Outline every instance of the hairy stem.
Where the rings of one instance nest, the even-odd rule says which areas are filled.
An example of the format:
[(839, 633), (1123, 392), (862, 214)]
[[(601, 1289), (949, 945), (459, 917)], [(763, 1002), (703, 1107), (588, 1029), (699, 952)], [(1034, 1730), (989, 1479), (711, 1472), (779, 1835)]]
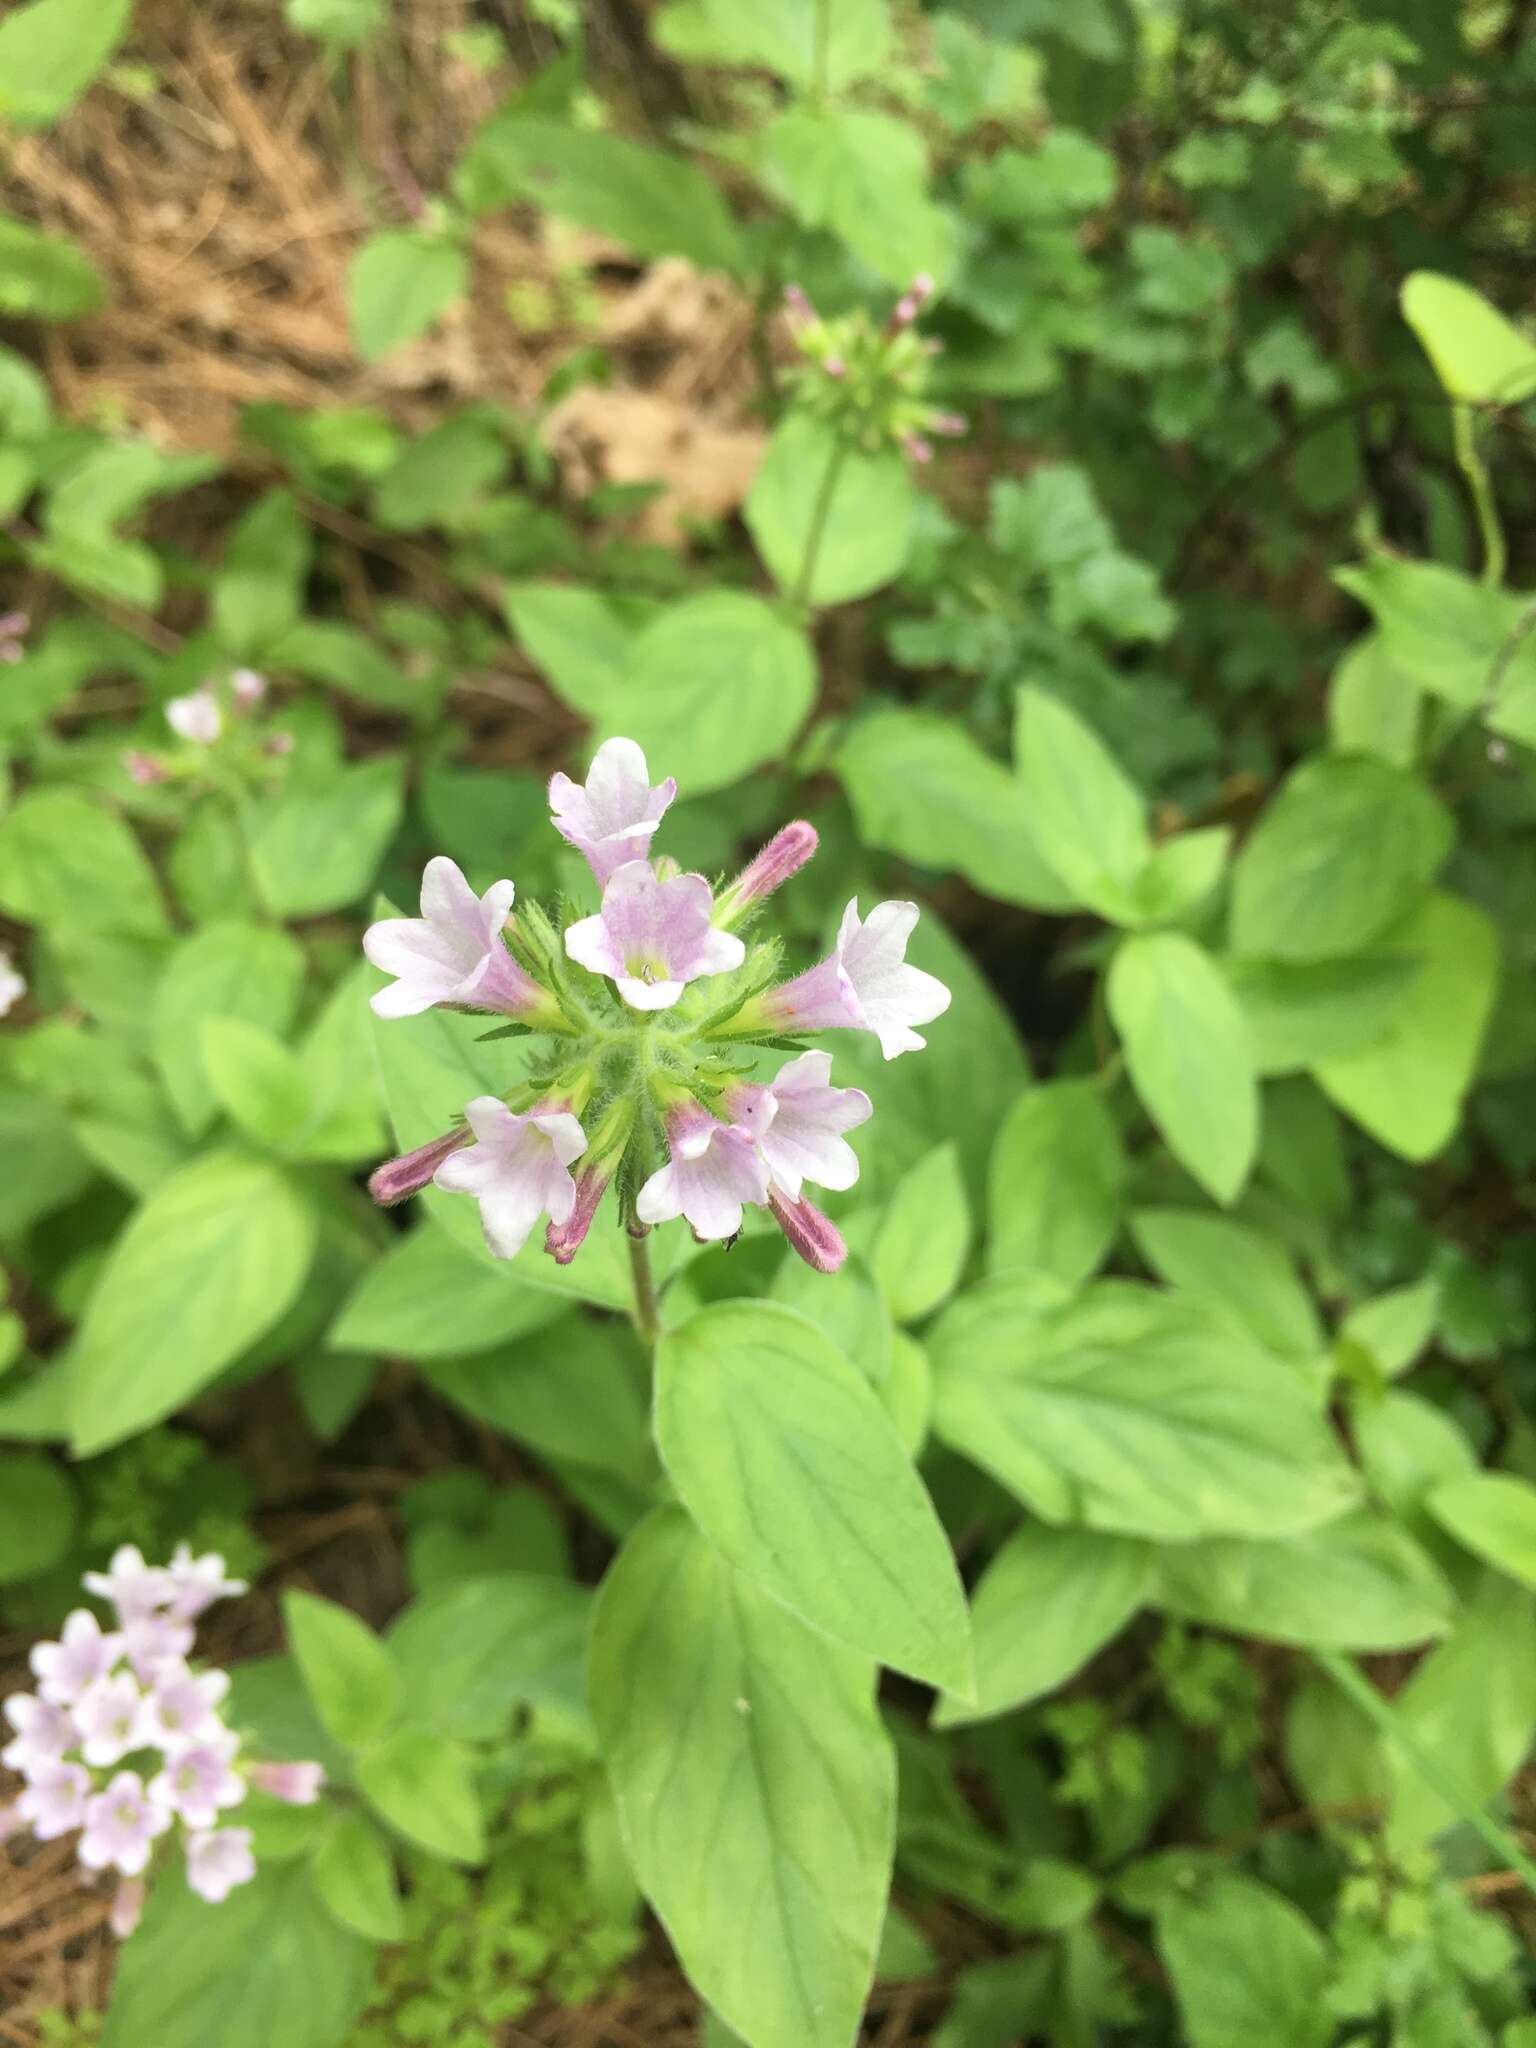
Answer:
[(648, 1346), (654, 1347), (660, 1333), (659, 1311), (650, 1259), (648, 1238), (629, 1235), (628, 1240), (634, 1295), (633, 1318), (637, 1329)]
[(803, 556), (791, 602), (803, 614), (811, 609), (810, 596), (815, 570), (846, 452), (846, 446), (839, 440), (834, 446), (823, 474), (813, 508)]
[(1503, 584), (1506, 562), (1506, 545), (1487, 470), (1477, 450), (1473, 410), (1468, 404), (1456, 404), (1452, 409), (1453, 441), (1456, 460), (1466, 479), (1476, 515), (1484, 553), (1483, 583), (1491, 588), (1498, 588)]

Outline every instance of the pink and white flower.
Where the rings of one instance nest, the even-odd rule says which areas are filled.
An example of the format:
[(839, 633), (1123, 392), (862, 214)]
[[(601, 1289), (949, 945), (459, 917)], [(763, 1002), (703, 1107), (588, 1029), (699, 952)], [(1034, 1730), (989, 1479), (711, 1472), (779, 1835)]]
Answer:
[(46, 1765), (59, 1761), (78, 1739), (74, 1718), (65, 1705), (27, 1693), (19, 1693), (4, 1700), (3, 1712), (16, 1732), (15, 1737), (0, 1753), (0, 1764), (30, 1777)]
[(197, 1745), (213, 1731), (222, 1727), (218, 1709), (230, 1688), (228, 1673), (215, 1668), (197, 1674), (170, 1664), (157, 1675), (144, 1703), (149, 1741), (169, 1752), (177, 1752), (183, 1745)]
[(177, 1620), (170, 1613), (158, 1612), (126, 1620), (122, 1632), (124, 1653), (140, 1682), (148, 1686), (166, 1666), (180, 1665), (192, 1648), (195, 1633), (191, 1624)]
[(257, 1763), (250, 1770), (250, 1782), (268, 1795), (290, 1805), (307, 1806), (317, 1802), (325, 1782), (325, 1773), (320, 1763), (309, 1761)]
[(11, 954), (5, 949), (0, 947), (0, 1018), (4, 1018), (26, 994), (28, 986), (25, 978), (15, 966)]
[(706, 879), (694, 873), (661, 878), (647, 861), (635, 860), (617, 868), (605, 885), (600, 913), (572, 924), (565, 933), (566, 952), (581, 966), (612, 979), (625, 1003), (642, 1011), (661, 1010), (675, 1005), (691, 981), (740, 967), (746, 952), (742, 940), (712, 927), (713, 897)]
[(905, 962), (906, 948), (919, 917), (918, 907), (910, 901), (886, 901), (874, 907), (867, 920), (860, 920), (856, 898), (846, 908), (832, 955), (805, 973), (769, 991), (746, 1008), (754, 1021), (778, 1032), (804, 1032), (840, 1028), (864, 1029), (876, 1035), (886, 1060), (927, 1044), (913, 1027), (931, 1022), (949, 1008), (950, 990), (935, 977)]
[(109, 1911), (108, 1922), (111, 1933), (120, 1940), (124, 1940), (135, 1931), (141, 1918), (146, 1898), (146, 1887), (142, 1878), (122, 1878), (116, 1888)]
[(599, 884), (604, 886), (619, 867), (647, 857), (654, 833), (677, 793), (673, 777), (651, 787), (645, 756), (638, 744), (624, 737), (605, 741), (594, 754), (584, 785), (559, 772), (551, 778), (548, 794), (556, 830), (586, 858)]
[(115, 1869), (128, 1877), (138, 1877), (147, 1868), (153, 1844), (173, 1824), (171, 1814), (149, 1798), (138, 1772), (118, 1772), (103, 1791), (85, 1802), (84, 1829), (78, 1851), (80, 1862), (89, 1870)]
[(666, 1120), (670, 1159), (645, 1182), (637, 1197), (636, 1212), (643, 1223), (657, 1224), (683, 1215), (700, 1242), (734, 1237), (741, 1229), (744, 1204), (764, 1205), (768, 1197), (769, 1172), (753, 1134), (743, 1126), (721, 1122), (695, 1103), (674, 1110)]
[(515, 883), (503, 878), (478, 898), (455, 862), (444, 855), (428, 861), (421, 886), (421, 917), (380, 920), (368, 928), (363, 941), (364, 954), (374, 966), (398, 979), (371, 997), (371, 1008), (383, 1019), (417, 1015), (440, 1003), (529, 1020), (550, 1011), (550, 1000), (514, 960), (501, 937), (515, 897)]
[(137, 1546), (126, 1543), (113, 1552), (108, 1573), (88, 1572), (82, 1577), (85, 1588), (113, 1605), (121, 1622), (138, 1619), (155, 1613), (167, 1606), (172, 1598), (172, 1585), (165, 1567), (149, 1567)]
[(260, 703), (267, 694), (268, 682), (263, 675), (247, 667), (235, 668), (230, 677), (230, 690), (235, 704), (243, 710), (248, 710)]
[(40, 1841), (54, 1840), (81, 1826), (85, 1818), (88, 1796), (93, 1782), (89, 1771), (79, 1764), (59, 1760), (42, 1764), (29, 1775), (27, 1785), (16, 1801), (16, 1811)]
[(234, 1888), (251, 1880), (256, 1874), (252, 1830), (245, 1828), (220, 1828), (189, 1834), (186, 1844), (187, 1883), (195, 1893), (209, 1903), (221, 1903)]
[(146, 1698), (131, 1673), (122, 1672), (98, 1680), (75, 1702), (74, 1713), (83, 1758), (87, 1764), (98, 1768), (111, 1766), (130, 1753), (154, 1740)]
[(231, 1766), (238, 1747), (238, 1737), (221, 1728), (218, 1739), (205, 1741), (176, 1753), (148, 1785), (148, 1798), (163, 1810), (193, 1828), (214, 1827), (220, 1811), (239, 1806), (247, 1795), (247, 1780)]
[(182, 1622), (193, 1622), (214, 1602), (242, 1594), (249, 1590), (247, 1582), (225, 1578), (224, 1558), (215, 1552), (196, 1557), (186, 1542), (177, 1545), (166, 1571), (172, 1594), (169, 1611), (173, 1619)]
[(163, 709), (167, 722), (178, 737), (198, 746), (212, 746), (220, 738), (223, 727), (223, 717), (218, 701), (211, 688), (205, 684), (193, 692), (168, 700)]
[(482, 1096), (469, 1103), (464, 1113), (476, 1142), (453, 1153), (439, 1165), (433, 1179), (443, 1190), (473, 1194), (479, 1203), (487, 1245), (495, 1256), (511, 1259), (520, 1251), (541, 1214), (557, 1224), (568, 1222), (576, 1202), (576, 1187), (569, 1166), (587, 1147), (581, 1122), (569, 1110), (550, 1105), (517, 1115), (496, 1097)]
[(80, 1698), (91, 1686), (107, 1675), (122, 1654), (123, 1640), (119, 1633), (103, 1632), (94, 1614), (83, 1608), (68, 1614), (59, 1641), (39, 1643), (30, 1652), (31, 1667), (39, 1681), (38, 1689), (43, 1699), (67, 1706)]
[(792, 1199), (799, 1198), (804, 1180), (835, 1190), (851, 1188), (859, 1174), (859, 1159), (842, 1134), (865, 1123), (873, 1112), (870, 1098), (862, 1090), (830, 1086), (831, 1054), (812, 1050), (785, 1064), (770, 1085), (738, 1084), (726, 1093), (725, 1106), (733, 1121), (752, 1132), (775, 1185)]

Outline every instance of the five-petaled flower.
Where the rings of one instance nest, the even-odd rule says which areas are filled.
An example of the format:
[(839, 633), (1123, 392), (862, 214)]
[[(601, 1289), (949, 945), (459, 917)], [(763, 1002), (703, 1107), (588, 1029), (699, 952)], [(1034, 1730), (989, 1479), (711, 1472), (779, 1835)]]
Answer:
[(363, 944), (371, 964), (397, 978), (392, 986), (380, 990), (371, 998), (375, 1014), (385, 1018), (414, 1016), (438, 1004), (471, 1008), (515, 1018), (542, 1014), (543, 994), (510, 955), (502, 937), (515, 896), (514, 882), (500, 879), (477, 898), (455, 861), (440, 855), (427, 863), (420, 892), (421, 917), (383, 920), (369, 927)]
[(584, 785), (559, 772), (551, 778), (548, 791), (553, 823), (561, 835), (586, 858), (600, 886), (621, 866), (647, 857), (653, 835), (678, 791), (672, 777), (652, 788), (644, 752), (631, 740), (613, 737), (596, 750)]
[(625, 1003), (636, 1010), (655, 1011), (673, 1007), (693, 980), (725, 973), (741, 965), (746, 955), (743, 941), (713, 925), (714, 898), (706, 879), (694, 873), (661, 878), (649, 862), (635, 859), (616, 869), (605, 884), (600, 913), (570, 925), (564, 936), (568, 956), (591, 972), (611, 978)]
[(468, 1103), (464, 1115), (476, 1142), (451, 1153), (437, 1168), (434, 1179), (441, 1188), (473, 1194), (479, 1202), (486, 1241), (494, 1255), (511, 1259), (520, 1251), (541, 1214), (557, 1225), (568, 1222), (575, 1204), (576, 1188), (569, 1166), (585, 1150), (586, 1138), (579, 1120), (570, 1111), (553, 1105), (516, 1115), (500, 1099), (486, 1095)]

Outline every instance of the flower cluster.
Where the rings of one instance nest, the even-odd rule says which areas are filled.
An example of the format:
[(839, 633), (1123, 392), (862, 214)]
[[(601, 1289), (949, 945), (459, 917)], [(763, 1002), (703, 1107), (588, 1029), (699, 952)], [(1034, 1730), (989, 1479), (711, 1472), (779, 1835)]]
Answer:
[(242, 1582), (225, 1578), (223, 1558), (179, 1546), (168, 1566), (150, 1566), (131, 1544), (116, 1551), (108, 1573), (86, 1573), (84, 1587), (112, 1605), (115, 1625), (104, 1630), (93, 1612), (82, 1607), (67, 1616), (59, 1641), (38, 1643), (30, 1654), (38, 1689), (9, 1696), (1, 1709), (13, 1732), (0, 1760), (25, 1780), (14, 1805), (0, 1812), (0, 1839), (26, 1829), (43, 1842), (79, 1832), (78, 1860), (86, 1877), (113, 1872), (118, 1883), (110, 1915), (113, 1931), (124, 1937), (137, 1923), (157, 1845), (179, 1832), (189, 1886), (215, 1904), (255, 1875), (251, 1829), (221, 1824), (222, 1816), (245, 1800), (251, 1784), (291, 1804), (314, 1803), (324, 1776), (317, 1763), (249, 1763), (240, 1758), (241, 1736), (225, 1724), (220, 1710), (231, 1683), (226, 1672), (190, 1665), (196, 1620), (214, 1601), (246, 1590)]
[[(209, 751), (245, 721), (264, 702), (269, 688), (266, 678), (251, 668), (234, 668), (222, 689), (213, 678), (206, 679), (194, 690), (166, 701), (163, 714), (173, 734), (186, 745), (180, 755), (165, 755), (134, 747), (123, 754), (123, 764), (134, 783), (146, 787), (203, 773)], [(257, 761), (277, 759), (292, 751), (292, 735), (271, 731), (250, 736), (241, 753)]]
[[(632, 1235), (681, 1215), (701, 1242), (734, 1238), (749, 1204), (769, 1209), (795, 1250), (820, 1271), (835, 1271), (846, 1255), (839, 1233), (803, 1193), (806, 1184), (846, 1190), (859, 1170), (845, 1135), (872, 1113), (862, 1090), (832, 1086), (830, 1054), (800, 1046), (803, 1035), (846, 1028), (874, 1034), (887, 1060), (926, 1043), (916, 1029), (948, 1008), (949, 990), (904, 959), (918, 913), (913, 903), (882, 902), (865, 919), (850, 901), (829, 957), (796, 978), (779, 982), (777, 942), (746, 943), (737, 930), (816, 852), (817, 834), (806, 822), (788, 824), (718, 896), (705, 878), (650, 855), (651, 842), (677, 792), (672, 779), (652, 786), (644, 754), (632, 740), (612, 739), (599, 748), (583, 785), (557, 773), (549, 788), (553, 827), (583, 855), (601, 892), (599, 909), (558, 931), (538, 905), (513, 908), (514, 883), (502, 879), (478, 897), (451, 859), (433, 858), (423, 876), (420, 917), (376, 922), (363, 939), (368, 960), (395, 979), (371, 999), (381, 1018), (411, 1017), (435, 1006), (501, 1016), (512, 1034), (547, 1034), (553, 1048), (506, 1097), (482, 1095), (465, 1106), (463, 1124), (379, 1169), (369, 1185), (378, 1202), (398, 1202), (429, 1184), (476, 1197), (490, 1250), (511, 1259), (546, 1217), (545, 1249), (561, 1264), (573, 1259), (610, 1184)], [(795, 1053), (770, 1082), (758, 1078), (756, 1047)]]
[(799, 285), (786, 288), (785, 308), (799, 361), (789, 374), (798, 403), (814, 415), (827, 419), (843, 440), (870, 454), (895, 445), (918, 463), (932, 460), (932, 436), (954, 436), (965, 432), (965, 418), (934, 405), (925, 394), (933, 358), (943, 347), (937, 339), (919, 336), (914, 323), (934, 289), (932, 278), (920, 272), (901, 295), (884, 324), (877, 327), (862, 309), (832, 319), (819, 315)]

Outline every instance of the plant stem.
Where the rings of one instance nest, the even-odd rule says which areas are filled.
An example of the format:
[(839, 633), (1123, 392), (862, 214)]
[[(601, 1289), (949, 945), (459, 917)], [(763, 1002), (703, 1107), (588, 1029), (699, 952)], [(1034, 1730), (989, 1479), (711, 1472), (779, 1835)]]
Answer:
[(648, 1238), (629, 1235), (628, 1242), (634, 1293), (633, 1318), (637, 1329), (648, 1346), (653, 1347), (661, 1334), (657, 1300), (650, 1260)]
[(829, 67), (831, 12), (832, 0), (815, 0), (812, 82), (813, 97), (818, 106), (825, 104), (829, 90)]
[(1513, 1835), (1487, 1815), (1480, 1802), (1470, 1798), (1431, 1751), (1404, 1727), (1400, 1716), (1342, 1653), (1327, 1650), (1311, 1651), (1317, 1665), (1351, 1701), (1367, 1715), (1391, 1747), (1395, 1746), (1423, 1779), (1488, 1846), (1536, 1897), (1536, 1861), (1526, 1854)]
[(813, 508), (802, 561), (791, 600), (797, 610), (804, 614), (811, 609), (810, 594), (817, 562), (846, 452), (845, 444), (840, 440), (835, 443), (822, 478)]
[(1483, 582), (1487, 587), (1498, 588), (1503, 584), (1506, 562), (1506, 545), (1487, 470), (1476, 448), (1474, 414), (1470, 405), (1459, 403), (1452, 407), (1453, 443), (1456, 460), (1466, 479), (1472, 499), (1484, 550)]

